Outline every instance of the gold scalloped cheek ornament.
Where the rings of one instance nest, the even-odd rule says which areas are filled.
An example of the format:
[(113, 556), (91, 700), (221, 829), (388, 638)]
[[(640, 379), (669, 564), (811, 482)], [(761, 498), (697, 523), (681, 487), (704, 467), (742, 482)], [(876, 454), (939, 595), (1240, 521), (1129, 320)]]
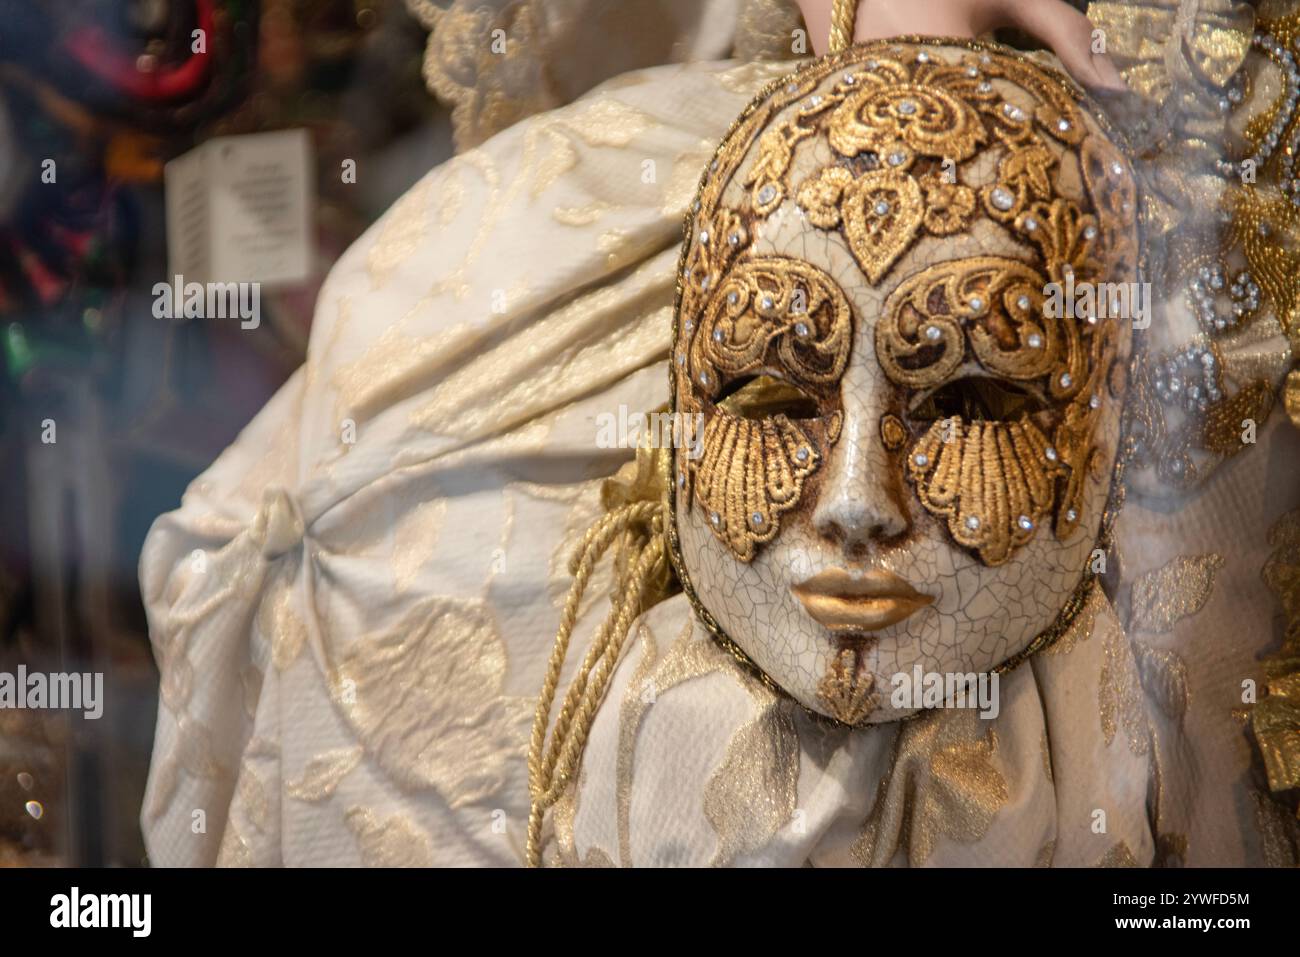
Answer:
[(809, 708), (850, 724), (888, 720), (916, 710), (891, 699), (892, 676), (913, 671), (960, 673), (1006, 668), (1055, 636), (1082, 600), (1113, 484), (1133, 317), (1121, 313), (1137, 292), (1137, 199), (1131, 168), (1098, 115), (1068, 78), (1022, 54), (990, 44), (912, 39), (872, 42), (817, 60), (767, 88), (733, 126), (707, 170), (686, 225), (671, 364), (674, 410), (703, 425), (696, 442), (675, 452), (669, 545), (676, 570), (701, 619), (727, 647)]

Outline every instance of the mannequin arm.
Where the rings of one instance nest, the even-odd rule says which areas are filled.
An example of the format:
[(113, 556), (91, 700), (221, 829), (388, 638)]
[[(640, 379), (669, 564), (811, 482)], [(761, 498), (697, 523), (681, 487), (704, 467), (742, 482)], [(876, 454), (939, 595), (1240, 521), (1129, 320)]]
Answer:
[[(1017, 27), (1046, 43), (1076, 80), (1089, 88), (1122, 90), (1125, 86), (1116, 68), (1105, 55), (1092, 53), (1092, 25), (1083, 14), (1063, 0), (925, 0), (924, 4), (910, 0), (860, 0), (855, 27), (855, 42), (901, 35), (921, 35), (972, 38), (1001, 27)], [(833, 0), (797, 0), (810, 34), (814, 49), (819, 55), (827, 51)]]

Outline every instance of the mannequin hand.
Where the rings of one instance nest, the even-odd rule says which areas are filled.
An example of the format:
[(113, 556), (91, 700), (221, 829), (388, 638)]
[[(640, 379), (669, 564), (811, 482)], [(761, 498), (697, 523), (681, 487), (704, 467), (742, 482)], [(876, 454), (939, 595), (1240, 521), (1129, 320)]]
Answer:
[[(1051, 48), (1071, 75), (1081, 84), (1092, 89), (1125, 90), (1122, 78), (1107, 56), (1092, 53), (1092, 25), (1083, 14), (1063, 0), (876, 0), (861, 0), (857, 12), (855, 42), (901, 35), (918, 35), (973, 38), (1001, 27), (1016, 27), (1034, 36)], [(798, 0), (816, 54), (826, 53), (830, 28), (832, 0)]]

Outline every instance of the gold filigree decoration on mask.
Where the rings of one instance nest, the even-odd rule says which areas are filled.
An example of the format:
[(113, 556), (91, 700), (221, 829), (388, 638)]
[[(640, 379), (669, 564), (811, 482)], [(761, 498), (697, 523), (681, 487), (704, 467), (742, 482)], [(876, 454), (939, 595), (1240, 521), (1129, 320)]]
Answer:
[(959, 544), (977, 551), (984, 564), (995, 566), (1007, 561), (1013, 550), (1028, 541), (1054, 502), (1053, 480), (1061, 471), (1059, 463), (1048, 459), (1048, 441), (1028, 417), (1009, 423), (935, 421), (914, 448), (907, 465), (923, 506), (934, 515), (945, 517), (951, 535)]
[[(945, 518), (955, 541), (976, 551), (986, 564), (999, 565), (1031, 537), (1056, 505), (1055, 532), (1063, 539), (1080, 523), (1085, 480), (1096, 466), (1095, 432), (1099, 418), (1100, 399), (1114, 354), (1114, 328), (1071, 319), (1044, 307), (1044, 276), (1029, 264), (998, 257), (977, 257), (934, 265), (901, 283), (887, 299), (875, 331), (877, 358), (890, 380), (915, 391), (931, 390), (952, 379), (971, 358), (993, 376), (1041, 386), (1044, 394), (1064, 405), (1054, 410), (1050, 438), (1026, 415), (1013, 422), (964, 423), (961, 418), (933, 422), (911, 451), (907, 465), (922, 504), (934, 515)], [(1059, 201), (1041, 210), (1035, 229), (1053, 275), (1063, 275), (1062, 254), (1091, 270), (1083, 230), (1089, 220)]]
[[(941, 61), (922, 62), (909, 66), (890, 58), (875, 58), (862, 69), (851, 70), (829, 90), (814, 93), (817, 83), (790, 84), (781, 107), (800, 99), (795, 116), (773, 126), (758, 139), (755, 159), (744, 179), (754, 211), (764, 217), (777, 208), (787, 195), (787, 177), (798, 144), (818, 134), (820, 122), (833, 149), (848, 160), (869, 153), (878, 167), (874, 172), (912, 181), (907, 172), (918, 156), (961, 162), (971, 157), (988, 136), (973, 105), (990, 106), (997, 97), (970, 72), (970, 67)], [(904, 226), (920, 216), (919, 194), (909, 186), (899, 190), (896, 183), (885, 182), (886, 177), (873, 177), (875, 189), (891, 185), (905, 202), (899, 220)], [(905, 247), (914, 234), (901, 241), (893, 236), (881, 245)], [(868, 194), (865, 187), (846, 196), (850, 200)], [(843, 218), (848, 228), (853, 221), (846, 211)], [(868, 210), (881, 200), (874, 197)], [(883, 225), (892, 232), (894, 222)], [(959, 203), (967, 198), (958, 193)]]
[[(839, 100), (839, 94), (812, 97), (796, 109), (794, 117), (770, 127), (758, 137), (756, 152), (756, 158), (742, 182), (749, 190), (754, 211), (764, 217), (774, 210), (785, 198), (787, 188), (786, 178), (797, 145), (817, 133), (815, 125), (808, 125)], [(810, 92), (817, 84), (817, 80), (809, 79), (802, 82), (792, 81), (783, 93), (774, 98), (773, 109), (780, 109)]]
[(874, 677), (869, 668), (861, 666), (860, 653), (852, 647), (843, 647), (833, 658), (817, 689), (817, 699), (829, 715), (846, 724), (856, 725), (862, 722), (878, 707), (880, 696), (875, 689)]
[(1103, 454), (1097, 443), (1097, 430), (1101, 417), (1102, 396), (1107, 387), (1110, 370), (1115, 361), (1117, 333), (1115, 323), (1109, 322), (1098, 327), (1092, 338), (1091, 356), (1086, 377), (1081, 387), (1077, 387), (1053, 432), (1053, 442), (1066, 473), (1058, 492), (1058, 505), (1054, 526), (1057, 537), (1064, 540), (1081, 525), (1086, 479), (1100, 479)]
[(796, 198), (813, 225), (826, 230), (842, 226), (851, 250), (870, 281), (877, 284), (923, 230), (946, 236), (965, 229), (976, 206), (971, 188), (945, 179), (932, 171), (918, 179), (909, 172), (919, 156), (956, 163), (969, 158), (988, 137), (974, 108), (963, 97), (944, 88), (946, 82), (972, 96), (978, 84), (951, 64), (926, 64), (917, 71), (917, 82), (909, 82), (909, 68), (895, 60), (874, 60), (871, 70), (844, 78), (825, 99), (837, 104), (826, 125), (827, 141), (840, 156), (850, 160), (869, 153), (877, 167), (857, 176), (846, 166), (830, 165), (802, 185)]
[[(761, 145), (746, 183), (755, 187), (751, 197), (756, 212), (765, 217), (784, 199), (784, 181), (798, 143), (812, 136), (823, 116), (826, 139), (839, 159), (802, 184), (796, 197), (813, 225), (824, 230), (842, 227), (853, 252), (872, 284), (878, 283), (922, 231), (938, 236), (952, 235), (967, 228), (978, 207), (975, 190), (958, 180), (958, 166), (976, 156), (983, 145), (997, 142), (1003, 149), (995, 181), (978, 190), (985, 212), (996, 221), (1011, 225), (1037, 203), (1049, 202), (1053, 197), (1052, 175), (1061, 147), (1048, 148), (1052, 139), (1072, 149), (1089, 140), (1081, 111), (1060, 84), (1013, 58), (985, 54), (951, 63), (922, 52), (911, 64), (887, 58), (869, 60), (864, 71), (845, 74), (831, 90), (812, 94), (796, 118), (770, 131), (771, 141)], [(1095, 171), (1097, 186), (1110, 185), (1104, 170), (1122, 168), (1130, 193), (1114, 197), (1114, 209), (1131, 225), (1133, 214), (1132, 180), (1122, 159), (1111, 157), (1101, 140), (1091, 151), (1103, 166)], [(1004, 99), (1005, 83), (995, 87), (994, 78), (1016, 84), (1018, 96)], [(1116, 258), (1132, 252), (1115, 243), (1111, 247)], [(1028, 94), (1034, 103), (1017, 105)]]
[(978, 83), (950, 64), (931, 61), (911, 69), (896, 60), (876, 60), (876, 68), (859, 74), (853, 85), (855, 92), (848, 93), (830, 116), (827, 128), (828, 142), (841, 155), (849, 158), (868, 151), (883, 154), (901, 147), (924, 156), (947, 157), (958, 163), (971, 157), (988, 136), (970, 99)]
[(967, 227), (976, 209), (976, 195), (970, 187), (945, 180), (940, 173), (930, 172), (920, 177), (919, 183), (925, 194), (925, 208), (923, 223), (927, 231), (936, 236), (944, 236), (959, 233)]
[(851, 344), (852, 312), (846, 295), (826, 273), (807, 262), (779, 257), (758, 257), (742, 261), (725, 276), (703, 311), (702, 322), (694, 333), (690, 352), (692, 379), (697, 390), (713, 397), (726, 378), (771, 366), (805, 387), (824, 392), (837, 384), (846, 366)]
[(713, 531), (739, 561), (752, 561), (757, 546), (772, 539), (779, 529), (780, 517), (798, 504), (806, 478), (815, 470), (821, 458), (809, 437), (783, 414), (757, 421), (735, 417), (720, 411), (710, 418), (705, 427), (702, 453), (695, 470), (694, 493)]
[(1082, 143), (1079, 156), (1085, 186), (1098, 214), (1094, 221), (1099, 234), (1098, 244), (1109, 278), (1113, 281), (1127, 280), (1137, 256), (1136, 233), (1133, 227), (1137, 202), (1136, 184), (1128, 162), (1114, 145), (1102, 137), (1090, 136)]
[(1044, 277), (1034, 268), (1017, 260), (990, 256), (947, 262), (922, 270), (900, 284), (887, 298), (874, 331), (878, 361), (891, 380), (910, 389), (927, 389), (942, 383), (963, 364), (968, 342), (977, 359), (991, 372), (1017, 380), (1032, 380), (1066, 368), (1062, 358), (1078, 351), (1078, 333), (1064, 322), (1055, 322), (1043, 316)]
[(750, 240), (749, 232), (742, 219), (733, 210), (723, 207), (715, 211), (705, 220), (701, 222), (688, 255), (684, 276), (685, 280), (683, 306), (690, 304), (697, 308), (700, 297), (708, 298), (721, 276), (742, 251), (748, 247)]
[(878, 283), (915, 238), (924, 221), (926, 209), (921, 187), (914, 177), (891, 170), (875, 170), (856, 178), (844, 167), (828, 167), (816, 178), (805, 183), (800, 189), (798, 199), (810, 222), (822, 229), (836, 228), (842, 223), (851, 251), (872, 284)]
[(897, 451), (905, 444), (909, 436), (905, 427), (899, 418), (892, 414), (885, 414), (881, 420), (881, 435), (882, 443), (888, 451)]
[[(702, 305), (698, 327), (688, 321), (681, 330), (690, 338), (678, 354), (679, 368), (690, 377), (679, 385), (683, 408), (704, 411), (705, 421), (700, 458), (683, 460), (678, 482), (699, 501), (708, 525), (739, 561), (752, 561), (757, 547), (773, 538), (779, 530), (781, 516), (798, 505), (806, 478), (818, 468), (829, 429), (810, 431), (783, 414), (747, 416), (712, 403), (729, 380), (752, 373), (769, 372), (831, 402), (851, 349), (852, 313), (846, 295), (828, 275), (807, 262), (779, 257), (754, 257), (731, 264), (746, 233), (725, 209), (712, 219), (725, 232), (696, 242), (705, 249), (717, 242), (729, 248), (720, 254), (702, 253), (694, 260), (705, 270), (728, 268)], [(736, 243), (728, 242), (731, 236), (743, 237)]]

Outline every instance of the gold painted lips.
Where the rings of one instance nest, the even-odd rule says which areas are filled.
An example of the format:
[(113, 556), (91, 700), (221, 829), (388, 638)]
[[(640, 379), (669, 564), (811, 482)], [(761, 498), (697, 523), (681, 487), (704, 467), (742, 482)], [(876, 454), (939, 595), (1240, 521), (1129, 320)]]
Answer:
[(902, 578), (884, 569), (869, 569), (856, 574), (840, 567), (832, 567), (791, 588), (794, 593), (814, 620), (833, 630), (877, 630), (902, 620), (933, 601), (933, 597), (918, 592)]

